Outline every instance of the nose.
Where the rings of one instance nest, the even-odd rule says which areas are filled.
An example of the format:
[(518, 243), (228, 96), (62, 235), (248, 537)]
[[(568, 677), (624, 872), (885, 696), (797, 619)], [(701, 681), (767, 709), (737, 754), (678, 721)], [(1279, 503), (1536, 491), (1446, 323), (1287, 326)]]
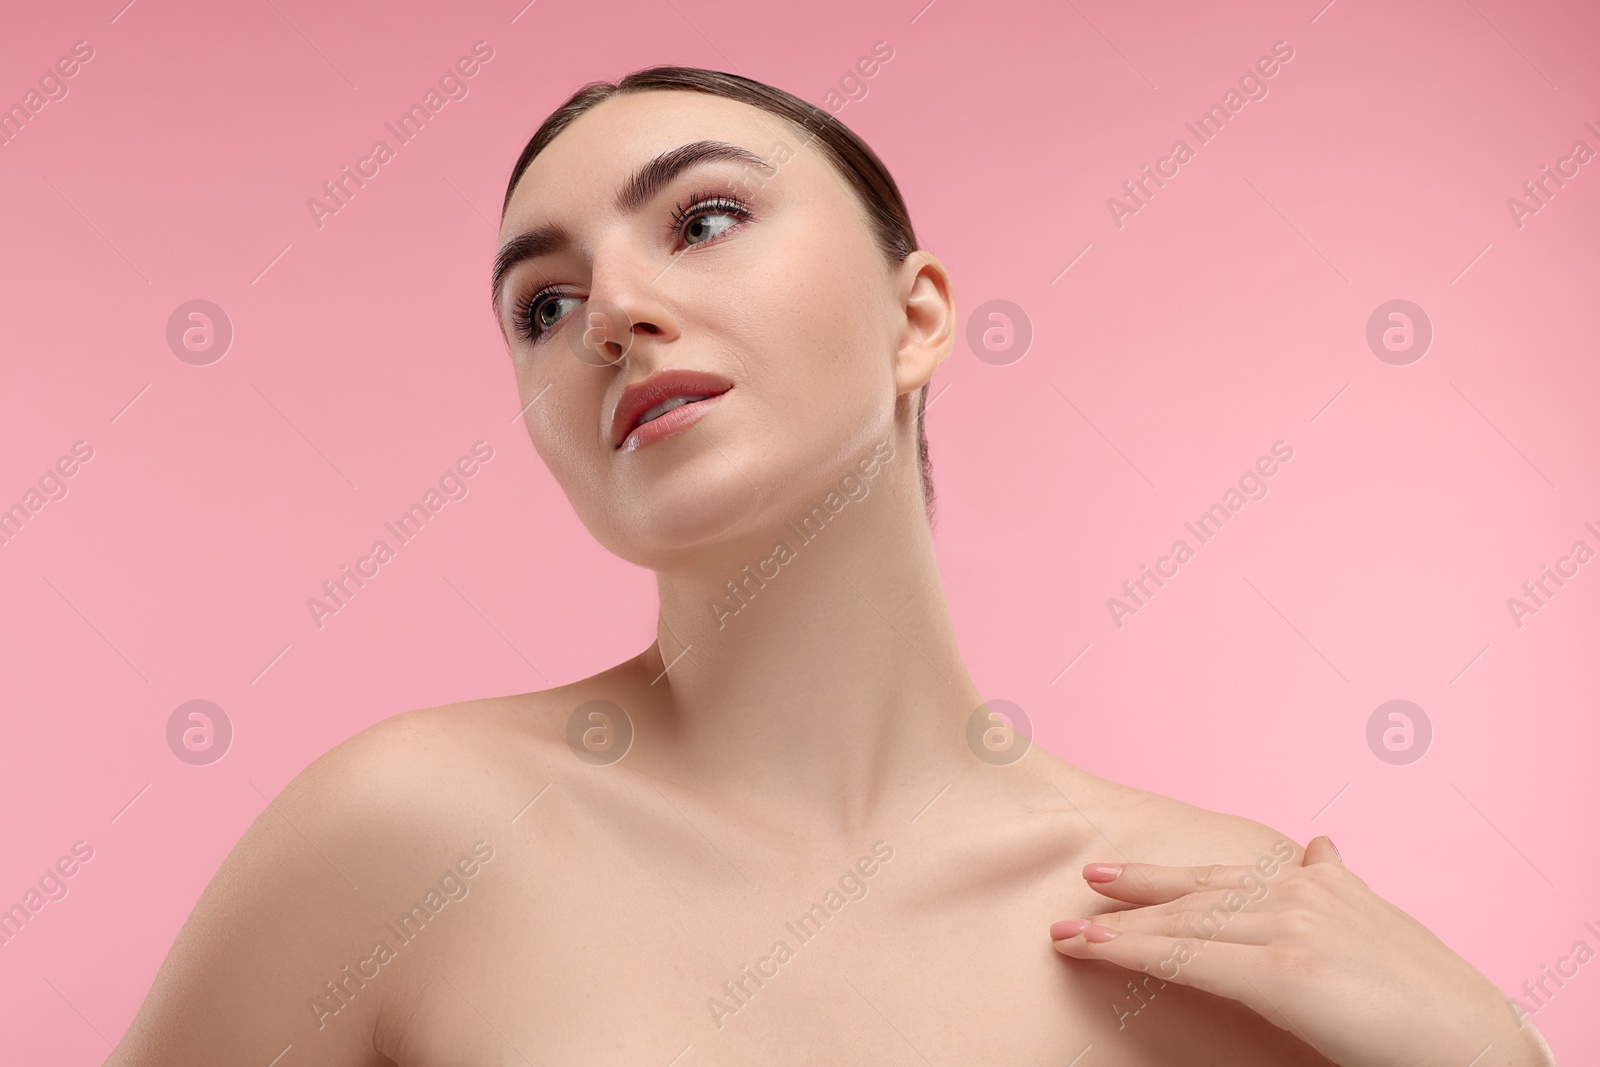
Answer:
[[(626, 306), (590, 293), (581, 312), (583, 327), (572, 334), (574, 346), (586, 363), (602, 366), (620, 365), (636, 350), (640, 337), (662, 339), (666, 333), (657, 322), (646, 319), (638, 322), (634, 315), (646, 310), (631, 302)], [(630, 314), (629, 307), (635, 308)]]
[(574, 332), (575, 340), (587, 362), (618, 366), (639, 347), (642, 340), (664, 343), (675, 338), (679, 328), (677, 320), (659, 284), (673, 263), (655, 264), (634, 250), (614, 248), (595, 255), (590, 292), (582, 312), (584, 329)]

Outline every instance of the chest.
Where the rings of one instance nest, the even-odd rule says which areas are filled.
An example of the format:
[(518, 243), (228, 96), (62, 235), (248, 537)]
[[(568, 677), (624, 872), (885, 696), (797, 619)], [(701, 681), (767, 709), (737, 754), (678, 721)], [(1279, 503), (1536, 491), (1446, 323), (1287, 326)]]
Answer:
[(1065, 862), (1008, 869), (1001, 856), (967, 870), (952, 869), (950, 857), (869, 845), (857, 855), (776, 875), (767, 868), (652, 862), (643, 855), (592, 857), (601, 863), (503, 869), (501, 884), (445, 939), (421, 971), (398, 1062), (404, 1067), (574, 1062), (589, 1064), (786, 1064), (1069, 1063), (1090, 1048), (1096, 1065), (1177, 1062), (1171, 1011), (1164, 1024), (1157, 1003), (1191, 1003), (1195, 993), (1106, 964), (1066, 959), (1051, 950), (1047, 930), (1053, 920), (1103, 909), (1105, 900), (1081, 884)]

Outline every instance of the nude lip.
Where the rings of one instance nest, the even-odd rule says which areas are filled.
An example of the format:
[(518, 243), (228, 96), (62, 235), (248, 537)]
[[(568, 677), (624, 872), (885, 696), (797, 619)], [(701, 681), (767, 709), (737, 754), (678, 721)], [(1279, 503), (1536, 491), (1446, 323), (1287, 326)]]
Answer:
[(615, 449), (620, 449), (628, 435), (637, 427), (637, 420), (651, 407), (675, 397), (701, 396), (706, 397), (722, 394), (734, 384), (723, 375), (685, 368), (657, 370), (644, 379), (628, 386), (623, 390), (612, 411), (610, 439)]
[(626, 452), (635, 451), (648, 445), (686, 430), (701, 418), (728, 393), (724, 392), (679, 406), (654, 419), (635, 428), (624, 440), (619, 447), (619, 451)]

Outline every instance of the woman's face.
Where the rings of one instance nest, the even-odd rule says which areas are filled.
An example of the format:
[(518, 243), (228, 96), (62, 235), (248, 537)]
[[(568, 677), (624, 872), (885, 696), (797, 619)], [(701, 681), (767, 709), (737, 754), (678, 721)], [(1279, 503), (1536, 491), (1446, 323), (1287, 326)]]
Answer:
[[(690, 91), (649, 91), (610, 98), (584, 113), (534, 158), (514, 189), (501, 226), (501, 247), (523, 233), (555, 226), (566, 233), (565, 246), (520, 261), (504, 277), (495, 308), (511, 352), (531, 440), (589, 530), (614, 554), (645, 566), (666, 567), (677, 551), (782, 522), (819, 501), (827, 486), (891, 435), (897, 453), (909, 438), (896, 435), (896, 396), (918, 389), (932, 372), (895, 358), (905, 331), (904, 302), (921, 256), (893, 269), (873, 241), (863, 208), (820, 150), (782, 120), (748, 104)], [(638, 448), (617, 447), (612, 418), (625, 388), (663, 370), (692, 370), (718, 376), (731, 387), (689, 427)], [(757, 160), (702, 159), (643, 189), (632, 179), (658, 156), (707, 141), (740, 147)]]

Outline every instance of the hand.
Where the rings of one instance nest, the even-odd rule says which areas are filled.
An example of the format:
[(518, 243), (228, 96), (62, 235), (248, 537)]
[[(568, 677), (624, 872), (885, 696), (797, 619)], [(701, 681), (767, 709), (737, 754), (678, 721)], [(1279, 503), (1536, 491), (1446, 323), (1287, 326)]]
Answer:
[(1104, 960), (1238, 1001), (1297, 1036), (1340, 1067), (1556, 1067), (1545, 1040), (1487, 978), (1406, 913), (1376, 895), (1343, 864), (1328, 837), (1318, 837), (1305, 849), (1303, 866), (1293, 864), (1293, 849), (1286, 840), (1273, 847), (1285, 864), (1268, 857), (1251, 866), (1085, 865), (1084, 878), (1107, 898), (1144, 906), (1055, 923), (1050, 931), (1056, 950), (1074, 958)]

